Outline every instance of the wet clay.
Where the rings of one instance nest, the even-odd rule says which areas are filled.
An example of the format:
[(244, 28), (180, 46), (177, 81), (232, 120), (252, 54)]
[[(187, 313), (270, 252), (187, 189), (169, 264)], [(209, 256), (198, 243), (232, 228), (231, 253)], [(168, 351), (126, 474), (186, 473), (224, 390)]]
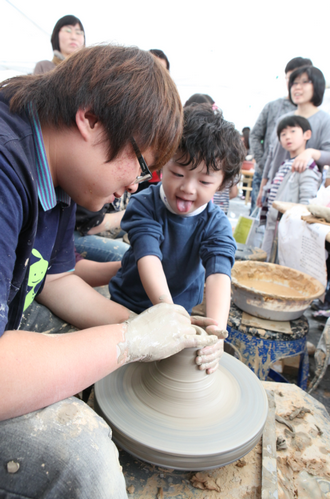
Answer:
[(284, 285), (266, 281), (262, 280), (254, 280), (240, 279), (239, 283), (244, 286), (248, 287), (252, 290), (281, 296), (294, 297), (294, 298), (299, 297), (302, 295), (301, 291), (288, 287)]
[(113, 430), (114, 439), (121, 447), (140, 459), (161, 466), (185, 470), (202, 470), (218, 467), (241, 458), (253, 448), (259, 440), (265, 423), (268, 407), (267, 398), (261, 383), (250, 369), (230, 355), (224, 353), (217, 371), (209, 376), (195, 366), (196, 349), (186, 349), (167, 359), (152, 363), (136, 363), (125, 366), (106, 377), (95, 385), (95, 395), (100, 414), (109, 422)]
[(299, 297), (302, 299), (309, 297), (313, 299), (323, 292), (323, 286), (315, 279), (310, 276), (299, 271), (282, 266), (263, 262), (236, 262), (232, 271), (232, 279), (236, 286), (249, 288), (253, 287), (255, 291), (269, 294), (275, 296), (284, 296)]
[(320, 296), (324, 293), (324, 287), (317, 280), (310, 276), (299, 271), (283, 266), (262, 262), (237, 261), (232, 270), (232, 300), (234, 304), (242, 310), (254, 316), (270, 320), (283, 321), (294, 320), (300, 317), (312, 301)]

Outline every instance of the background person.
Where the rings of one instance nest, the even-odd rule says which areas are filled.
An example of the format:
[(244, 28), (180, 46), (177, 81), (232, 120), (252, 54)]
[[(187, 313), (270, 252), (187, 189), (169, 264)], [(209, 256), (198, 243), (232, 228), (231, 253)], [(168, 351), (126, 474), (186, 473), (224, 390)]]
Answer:
[[(250, 134), (250, 142), (252, 154), (256, 162), (252, 185), (251, 198), (251, 205), (250, 214), (254, 210), (259, 192), (262, 179), (262, 175), (269, 151), (272, 136), (279, 118), (283, 115), (291, 111), (295, 111), (295, 105), (290, 100), (288, 91), (288, 95), (270, 102), (263, 108)], [(288, 88), (289, 79), (290, 75), (296, 68), (312, 64), (311, 59), (297, 57), (290, 60), (285, 67), (285, 76)]]
[(162, 50), (158, 49), (150, 49), (149, 52), (159, 59), (159, 61), (163, 64), (164, 68), (170, 71), (170, 63), (166, 55)]
[(43, 74), (53, 69), (68, 57), (85, 46), (86, 42), (84, 28), (80, 20), (76, 17), (72, 15), (66, 15), (57, 21), (54, 27), (51, 37), (51, 42), (54, 54), (52, 61), (43, 60), (37, 63), (32, 74)]
[[(300, 173), (305, 170), (310, 160), (313, 159), (316, 163), (321, 171), (324, 166), (330, 162), (330, 114), (318, 108), (322, 104), (325, 88), (325, 79), (323, 74), (319, 69), (312, 66), (304, 66), (297, 69), (291, 73), (289, 81), (289, 89), (290, 99), (297, 107), (295, 111), (286, 115), (282, 116), (282, 118), (293, 114), (305, 117), (310, 123), (313, 133), (307, 144), (307, 148), (295, 158), (292, 164), (292, 170)], [(290, 157), (289, 152), (282, 147), (278, 140), (274, 138), (263, 173), (263, 177), (257, 201), (257, 206), (262, 206), (262, 202), (263, 192), (268, 190), (266, 184), (271, 184), (281, 164)]]
[(268, 193), (268, 207), (266, 228), (263, 242), (262, 249), (267, 252), (268, 258), (270, 257), (274, 235), (278, 212), (271, 204), (275, 201), (280, 201), (304, 204), (309, 204), (309, 200), (315, 197), (322, 181), (322, 175), (313, 158), (309, 161), (306, 169), (301, 173), (291, 171), (294, 160), (297, 156), (305, 151), (307, 141), (311, 139), (312, 133), (310, 123), (306, 118), (296, 115), (291, 115), (282, 119), (278, 125), (277, 132), (278, 139), (284, 149), (289, 152), (290, 158), (285, 160), (274, 177)]

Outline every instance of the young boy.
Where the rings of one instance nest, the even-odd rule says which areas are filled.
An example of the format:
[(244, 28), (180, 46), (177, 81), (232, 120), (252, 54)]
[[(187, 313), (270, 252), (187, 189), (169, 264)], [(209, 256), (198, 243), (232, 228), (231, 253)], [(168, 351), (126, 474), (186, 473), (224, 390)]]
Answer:
[(315, 197), (318, 190), (321, 184), (322, 176), (314, 160), (310, 160), (307, 168), (303, 173), (291, 172), (291, 167), (295, 157), (305, 150), (307, 141), (311, 138), (312, 134), (311, 126), (307, 119), (301, 116), (291, 115), (282, 119), (278, 125), (277, 130), (278, 138), (283, 148), (290, 153), (290, 159), (287, 159), (280, 167), (272, 182), (268, 195), (268, 206), (266, 230), (262, 247), (270, 257), (278, 211), (271, 206), (275, 200), (304, 204), (308, 204), (310, 199)]
[(210, 201), (223, 184), (230, 184), (238, 173), (245, 154), (239, 134), (231, 123), (225, 122), (221, 112), (206, 104), (184, 108), (184, 132), (180, 145), (175, 155), (162, 169), (162, 183), (131, 197), (121, 225), (128, 234), (131, 246), (122, 259), (122, 267), (109, 284), (111, 299), (138, 313), (157, 303), (174, 303), (182, 305), (190, 314), (194, 306), (202, 302), (205, 279), (206, 283), (206, 315), (217, 321), (218, 326), (208, 326), (207, 333), (226, 329), (230, 300), (230, 281), (231, 269), (234, 262), (236, 246), (229, 221), (221, 209)]

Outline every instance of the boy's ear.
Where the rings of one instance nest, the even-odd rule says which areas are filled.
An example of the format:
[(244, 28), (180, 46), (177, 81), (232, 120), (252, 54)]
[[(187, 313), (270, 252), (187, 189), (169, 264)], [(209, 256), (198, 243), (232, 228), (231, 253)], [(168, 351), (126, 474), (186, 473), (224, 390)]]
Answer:
[(308, 140), (310, 139), (312, 135), (312, 131), (310, 130), (306, 130), (308, 131), (304, 132), (304, 137), (307, 141)]
[(83, 108), (79, 108), (76, 114), (76, 124), (78, 129), (84, 140), (88, 140), (89, 136), (94, 134), (94, 133), (98, 127), (98, 118), (89, 110)]

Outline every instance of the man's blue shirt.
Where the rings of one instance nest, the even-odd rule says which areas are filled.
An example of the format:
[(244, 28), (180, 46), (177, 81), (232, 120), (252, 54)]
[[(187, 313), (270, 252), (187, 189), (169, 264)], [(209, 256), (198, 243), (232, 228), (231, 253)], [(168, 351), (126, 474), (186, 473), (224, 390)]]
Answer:
[(75, 205), (63, 191), (54, 189), (43, 144), (40, 125), (36, 114), (31, 112), (21, 116), (11, 113), (7, 101), (0, 94), (0, 229), (2, 236), (0, 240), (0, 335), (7, 329), (14, 329), (18, 327), (23, 310), (32, 303), (34, 297), (42, 288), (46, 273), (59, 273), (72, 270), (75, 264), (74, 253), (73, 233), (75, 218)]

